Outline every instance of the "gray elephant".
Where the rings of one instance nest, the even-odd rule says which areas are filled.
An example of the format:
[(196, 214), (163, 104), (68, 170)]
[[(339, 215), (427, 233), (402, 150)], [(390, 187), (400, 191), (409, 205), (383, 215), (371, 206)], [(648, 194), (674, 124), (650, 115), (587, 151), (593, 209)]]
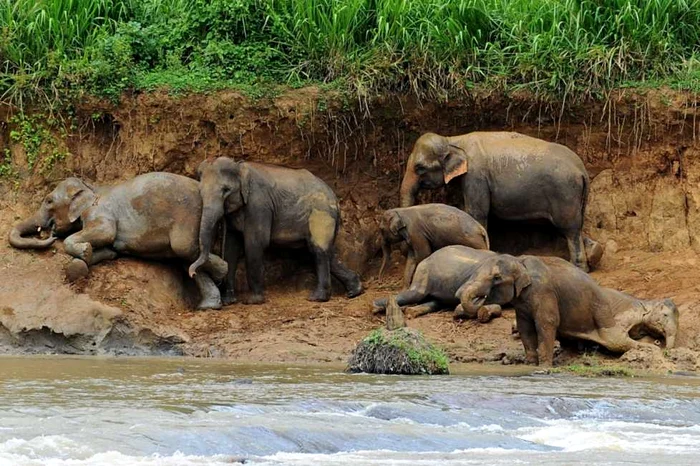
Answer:
[(489, 249), (489, 240), (486, 230), (468, 214), (454, 207), (437, 203), (391, 209), (384, 212), (380, 221), (380, 229), (382, 240), (383, 259), (379, 274), (381, 280), (391, 254), (391, 245), (396, 243), (405, 242), (408, 248), (408, 252), (404, 274), (404, 286), (409, 287), (417, 264), (439, 249), (451, 245), (463, 245), (478, 249)]
[[(58, 236), (70, 235), (64, 239), (65, 251), (75, 258), (67, 268), (68, 279), (75, 279), (88, 274), (88, 267), (121, 254), (155, 259), (178, 258), (189, 263), (198, 256), (199, 228), (202, 204), (197, 181), (175, 174), (154, 172), (138, 176), (130, 180), (114, 186), (95, 187), (77, 178), (69, 178), (59, 183), (55, 189), (45, 197), (38, 211), (31, 217), (15, 226), (10, 232), (9, 242), (14, 248), (29, 249), (48, 248)], [(228, 272), (227, 264), (218, 256), (209, 253), (204, 260), (204, 273), (197, 276), (195, 280), (201, 294), (199, 309), (220, 309), (222, 304), (219, 290), (213, 281), (222, 281)], [(26, 237), (42, 231), (50, 231), (50, 237), (43, 239)]]
[[(418, 264), (409, 288), (400, 292), (396, 297), (397, 305), (402, 306), (415, 306), (414, 315), (420, 315), (444, 309), (453, 309), (460, 304), (456, 293), (464, 283), (470, 280), (482, 262), (487, 259), (496, 256), (496, 252), (475, 249), (459, 245), (452, 245), (440, 249)], [(456, 317), (465, 318), (477, 318), (482, 322), (487, 322), (493, 318), (501, 315), (500, 305), (508, 304), (510, 296), (501, 296), (495, 293), (487, 298), (474, 312), (468, 315), (462, 312)], [(388, 301), (385, 297), (374, 301), (374, 313), (384, 312)]]
[(482, 261), (473, 275), (458, 291), (461, 311), (468, 313), (473, 312), (497, 294), (507, 300), (515, 307), (517, 325), (525, 350), (527, 363), (551, 366), (553, 361), (553, 350), (555, 338), (581, 339), (595, 342), (611, 351), (620, 353), (649, 344), (638, 341), (630, 337), (630, 331), (637, 333), (642, 329), (651, 335), (665, 338), (667, 348), (674, 347), (678, 329), (679, 313), (674, 303), (670, 299), (645, 301), (615, 290), (601, 287), (586, 273), (560, 258), (547, 257), (496, 255)]
[(563, 233), (567, 240), (571, 261), (587, 272), (588, 266), (582, 235), (582, 230), (589, 188), (589, 177), (581, 160), (574, 152), (562, 145), (545, 141), (514, 132), (474, 132), (463, 135), (447, 137), (431, 133), (424, 134), (416, 142), (408, 161), (400, 192), (402, 208), (416, 204), (416, 196), (420, 189), (435, 189), (457, 178), (463, 195), (463, 209), (486, 228), (489, 213), (505, 220), (523, 220), (546, 219)]
[[(221, 157), (212, 162), (203, 162), (198, 169), (203, 206), (199, 239), (201, 256), (189, 267), (190, 275), (195, 276), (200, 267), (206, 263), (213, 239), (214, 228), (222, 217), (226, 217), (228, 235), (226, 239), (225, 258), (235, 272), (241, 251), (241, 241), (231, 234), (241, 232), (248, 283), (252, 294), (245, 302), (250, 305), (264, 302), (264, 280), (263, 253), (270, 244), (292, 247), (307, 246), (315, 257), (317, 276), (317, 286), (308, 299), (312, 301), (328, 301), (331, 291), (331, 273), (344, 285), (350, 298), (360, 295), (363, 291), (359, 276), (340, 262), (335, 255), (334, 244), (340, 221), (338, 200), (333, 191), (322, 181), (305, 169), (293, 169), (260, 163), (236, 162), (229, 158)], [(227, 283), (224, 299), (226, 303), (235, 301), (234, 284), (231, 278)]]

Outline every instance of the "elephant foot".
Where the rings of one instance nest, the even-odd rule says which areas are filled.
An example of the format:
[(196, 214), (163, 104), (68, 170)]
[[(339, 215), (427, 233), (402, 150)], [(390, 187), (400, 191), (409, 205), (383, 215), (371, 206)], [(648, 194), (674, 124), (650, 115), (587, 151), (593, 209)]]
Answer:
[(530, 354), (526, 354), (525, 363), (529, 365), (538, 365), (538, 357), (535, 353), (535, 355)]
[(361, 295), (364, 293), (364, 289), (361, 283), (358, 280), (358, 283), (354, 286), (347, 290), (347, 298), (351, 299)]
[(475, 318), (476, 316), (469, 314), (465, 311), (461, 304), (460, 304), (455, 307), (453, 318), (455, 320), (466, 320)]
[(85, 277), (89, 274), (89, 270), (88, 266), (86, 262), (80, 259), (73, 259), (66, 267), (64, 271), (67, 282), (73, 282), (81, 278)]
[(325, 302), (329, 301), (330, 297), (330, 292), (326, 290), (315, 290), (307, 299), (308, 301), (315, 302)]
[(264, 295), (260, 294), (252, 294), (243, 300), (243, 304), (249, 305), (253, 305), (262, 304), (266, 302)]
[(478, 310), (477, 317), (479, 322), (483, 323), (487, 323), (491, 320), (496, 317), (500, 317), (502, 314), (501, 307), (498, 305), (487, 305), (482, 307)]
[(372, 314), (377, 315), (382, 314), (386, 312), (386, 306), (384, 303), (380, 303), (379, 300), (375, 300), (372, 305)]
[(233, 294), (225, 293), (222, 297), (222, 302), (223, 306), (228, 306), (234, 304), (236, 304), (238, 301), (237, 297)]
[(206, 298), (201, 301), (197, 306), (197, 310), (218, 310), (222, 308), (222, 304), (221, 299), (215, 298)]

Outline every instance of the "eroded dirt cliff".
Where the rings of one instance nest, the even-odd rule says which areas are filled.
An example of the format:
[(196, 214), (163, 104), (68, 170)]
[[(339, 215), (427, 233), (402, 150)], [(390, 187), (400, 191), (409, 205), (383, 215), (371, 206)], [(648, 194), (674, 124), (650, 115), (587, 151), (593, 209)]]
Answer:
[[(8, 148), (19, 178), (0, 183), (0, 350), (7, 352), (152, 353), (222, 356), (261, 361), (344, 361), (358, 340), (381, 322), (369, 313), (372, 299), (399, 290), (400, 257), (396, 252), (392, 276), (382, 284), (376, 281), (379, 249), (375, 219), (381, 210), (396, 206), (403, 165), (413, 142), (423, 131), (456, 134), (477, 130), (514, 130), (567, 145), (582, 157), (592, 177), (586, 233), (606, 246), (606, 255), (594, 276), (600, 283), (646, 298), (673, 297), (681, 312), (680, 350), (669, 351), (656, 366), (695, 369), (695, 357), (683, 352), (699, 350), (700, 244), (700, 127), (695, 96), (666, 91), (616, 93), (605, 102), (562, 110), (555, 105), (534, 103), (526, 96), (485, 96), (444, 103), (418, 102), (408, 97), (390, 96), (359, 108), (314, 89), (303, 89), (256, 102), (234, 92), (175, 97), (159, 93), (125, 96), (119, 107), (88, 99), (75, 109), (74, 125), (62, 142), (70, 155), (43, 174), (29, 174), (24, 146), (9, 137), (11, 112), (4, 108), (0, 153)], [(267, 269), (268, 303), (261, 306), (232, 305), (221, 311), (191, 312), (194, 290), (180, 267), (125, 258), (94, 267), (89, 277), (71, 285), (64, 283), (62, 267), (69, 261), (60, 244), (44, 253), (10, 249), (5, 239), (14, 222), (29, 215), (56, 182), (71, 174), (99, 183), (114, 183), (148, 171), (163, 170), (192, 176), (202, 159), (221, 155), (307, 168), (327, 182), (341, 198), (343, 225), (338, 241), (342, 260), (362, 274), (368, 293), (354, 300), (346, 300), (338, 289), (330, 303), (316, 304), (304, 300), (314, 280), (310, 263), (304, 253), (271, 251)], [(455, 323), (448, 313), (409, 319), (409, 324), (444, 346), (455, 361), (522, 361), (522, 344), (511, 336), (512, 310), (487, 325), (471, 322)], [(514, 253), (549, 250), (562, 255), (564, 244), (551, 229), (492, 222), (490, 234), (495, 248)], [(568, 362), (577, 352), (563, 351), (557, 362)], [(654, 358), (641, 356), (627, 363), (641, 365)], [(432, 197), (449, 199), (450, 193), (437, 193)]]

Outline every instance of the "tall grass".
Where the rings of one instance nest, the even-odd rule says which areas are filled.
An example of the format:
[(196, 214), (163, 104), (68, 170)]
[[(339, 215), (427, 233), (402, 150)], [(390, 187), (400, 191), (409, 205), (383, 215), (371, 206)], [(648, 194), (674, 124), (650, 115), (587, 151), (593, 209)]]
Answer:
[(291, 81), (338, 81), (356, 93), (365, 95), (391, 90), (443, 96), (469, 88), (476, 83), (511, 88), (527, 88), (540, 95), (572, 99), (585, 98), (625, 82), (665, 79), (694, 72), (700, 47), (700, 0), (0, 0), (0, 93), (17, 99), (38, 89), (86, 87), (95, 92), (119, 82), (113, 91), (140, 85), (137, 76), (167, 72), (229, 82)]

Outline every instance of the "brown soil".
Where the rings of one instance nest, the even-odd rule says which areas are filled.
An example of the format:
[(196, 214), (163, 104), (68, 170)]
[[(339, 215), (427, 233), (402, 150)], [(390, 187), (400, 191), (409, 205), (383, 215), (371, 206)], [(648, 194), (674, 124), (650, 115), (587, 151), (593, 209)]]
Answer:
[[(303, 362), (346, 361), (356, 342), (383, 321), (370, 313), (372, 300), (400, 290), (401, 255), (395, 251), (392, 273), (382, 285), (376, 281), (379, 250), (375, 218), (383, 210), (397, 205), (402, 165), (414, 140), (425, 130), (454, 135), (480, 129), (508, 129), (559, 142), (575, 150), (585, 162), (593, 179), (587, 218), (587, 234), (606, 245), (606, 255), (594, 276), (600, 283), (645, 298), (673, 297), (681, 313), (680, 349), (657, 354), (632, 354), (621, 360), (590, 347), (561, 349), (556, 364), (599, 362), (645, 368), (695, 370), (700, 349), (700, 266), (700, 147), (695, 96), (662, 91), (612, 95), (606, 104), (590, 104), (565, 109), (533, 101), (526, 96), (489, 96), (445, 103), (426, 103), (395, 96), (373, 102), (365, 113), (344, 109), (314, 89), (303, 89), (269, 100), (253, 102), (233, 92), (175, 98), (164, 94), (126, 96), (118, 107), (87, 100), (76, 110), (75, 128), (63, 142), (71, 155), (44, 175), (28, 173), (23, 146), (10, 142), (8, 122), (0, 125), (0, 154), (8, 147), (21, 177), (0, 183), (0, 351), (138, 354), (150, 353), (224, 357), (253, 361)], [(339, 288), (330, 302), (319, 304), (305, 301), (314, 279), (310, 262), (302, 252), (271, 251), (267, 269), (267, 304), (256, 306), (233, 305), (221, 311), (192, 312), (195, 291), (180, 266), (124, 258), (94, 267), (88, 277), (68, 286), (63, 280), (63, 267), (69, 262), (60, 245), (43, 253), (14, 250), (4, 241), (14, 222), (30, 214), (57, 181), (72, 174), (99, 183), (113, 183), (147, 171), (164, 170), (192, 176), (201, 159), (221, 155), (307, 168), (333, 186), (341, 201), (344, 225), (337, 241), (342, 260), (362, 274), (367, 293), (348, 301)], [(449, 312), (408, 319), (408, 325), (424, 332), (433, 341), (446, 348), (453, 361), (515, 363), (523, 361), (522, 343), (511, 335), (513, 310), (488, 324), (453, 321)], [(532, 251), (565, 254), (564, 244), (549, 227), (493, 223), (489, 226), (494, 248), (513, 253)], [(0, 109), (0, 120), (9, 121), (9, 109)], [(436, 193), (431, 198), (450, 199), (450, 193)], [(580, 356), (582, 348), (596, 356)]]

